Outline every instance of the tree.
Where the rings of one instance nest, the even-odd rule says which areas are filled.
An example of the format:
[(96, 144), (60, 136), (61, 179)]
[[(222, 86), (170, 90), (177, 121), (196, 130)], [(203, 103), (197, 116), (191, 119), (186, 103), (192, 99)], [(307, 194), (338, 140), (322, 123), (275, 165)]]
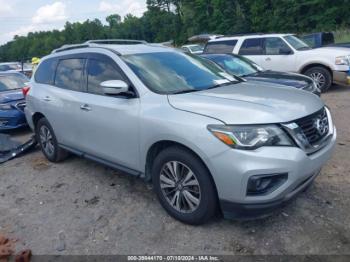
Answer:
[(107, 25), (103, 25), (101, 21), (97, 19), (73, 23), (67, 22), (62, 31), (32, 32), (25, 36), (15, 36), (13, 40), (0, 47), (0, 61), (7, 61), (18, 60), (35, 56), (43, 56), (48, 54), (54, 49), (65, 44), (72, 44), (79, 43), (92, 39), (120, 38), (143, 39), (149, 42), (159, 42), (174, 40), (177, 45), (184, 44), (191, 35), (204, 33), (230, 34), (256, 32), (293, 32), (298, 33), (316, 31), (330, 31), (335, 30), (339, 27), (350, 27), (350, 18), (348, 11), (350, 0), (211, 0), (145, 0), (147, 4), (147, 10), (141, 18), (128, 14), (123, 18), (117, 14), (112, 14), (106, 18)]

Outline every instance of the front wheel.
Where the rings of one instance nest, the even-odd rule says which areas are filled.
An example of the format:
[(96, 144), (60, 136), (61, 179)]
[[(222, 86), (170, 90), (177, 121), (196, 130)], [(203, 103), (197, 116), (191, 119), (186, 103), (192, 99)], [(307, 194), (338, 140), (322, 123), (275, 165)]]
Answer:
[(320, 67), (312, 67), (305, 72), (305, 76), (306, 75), (312, 78), (315, 82), (318, 88), (323, 92), (327, 91), (331, 86), (332, 84), (332, 76), (330, 72), (326, 68)]
[(210, 175), (207, 169), (201, 161), (192, 153), (180, 147), (175, 146), (164, 150), (158, 154), (154, 161), (152, 171), (152, 180), (155, 191), (161, 204), (170, 215), (184, 223), (196, 225), (205, 223), (213, 217), (217, 209), (217, 197), (215, 187)]

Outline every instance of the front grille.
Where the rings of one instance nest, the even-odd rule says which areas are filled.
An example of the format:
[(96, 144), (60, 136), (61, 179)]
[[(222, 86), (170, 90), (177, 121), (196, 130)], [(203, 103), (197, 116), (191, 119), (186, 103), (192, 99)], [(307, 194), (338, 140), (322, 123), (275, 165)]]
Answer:
[(26, 102), (24, 101), (20, 102), (19, 101), (16, 105), (16, 108), (21, 111), (24, 112), (24, 109), (26, 105)]
[(321, 140), (328, 135), (329, 131), (329, 123), (327, 113), (325, 109), (323, 107), (323, 109), (317, 112), (316, 113), (295, 121), (301, 129), (307, 140), (308, 140), (309, 144), (314, 145), (318, 143)]

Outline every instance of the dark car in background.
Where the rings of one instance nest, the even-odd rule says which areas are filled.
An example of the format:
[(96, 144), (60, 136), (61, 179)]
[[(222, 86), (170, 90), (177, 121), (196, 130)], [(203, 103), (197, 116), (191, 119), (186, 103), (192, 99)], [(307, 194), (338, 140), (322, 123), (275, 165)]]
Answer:
[(0, 72), (0, 131), (14, 129), (21, 127), (26, 125), (26, 121), (24, 113), (25, 102), (23, 92), (22, 94), (22, 89), (29, 80), (27, 77), (20, 73), (16, 72)]
[(329, 46), (342, 47), (346, 48), (350, 48), (350, 43), (335, 43), (335, 38), (333, 33), (331, 32), (317, 32), (319, 33), (314, 33), (301, 36), (300, 38), (304, 40), (309, 46), (313, 48), (317, 48)]
[(0, 72), (18, 72), (23, 74), (27, 76), (27, 77), (31, 77), (32, 73), (32, 68), (31, 64), (27, 63), (19, 62), (6, 62), (4, 63), (0, 63)]
[(242, 77), (248, 80), (262, 81), (277, 84), (284, 85), (308, 91), (320, 96), (321, 92), (314, 82), (311, 78), (300, 74), (281, 72), (265, 70), (261, 67), (250, 60), (244, 57), (238, 55), (232, 54), (202, 54), (201, 57), (210, 60), (218, 65), (226, 71), (231, 74), (237, 76)]

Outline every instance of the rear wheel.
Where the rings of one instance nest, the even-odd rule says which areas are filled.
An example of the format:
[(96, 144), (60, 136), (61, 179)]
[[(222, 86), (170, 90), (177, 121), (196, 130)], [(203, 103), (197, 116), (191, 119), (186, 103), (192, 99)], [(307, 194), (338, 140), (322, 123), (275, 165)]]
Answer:
[(63, 160), (68, 156), (68, 152), (65, 150), (59, 147), (56, 137), (51, 126), (47, 120), (46, 118), (41, 118), (38, 122), (36, 126), (36, 137), (41, 147), (43, 153), (48, 160), (52, 162), (59, 162)]
[(175, 146), (164, 150), (158, 154), (154, 161), (152, 171), (152, 179), (154, 188), (160, 202), (167, 212), (176, 219), (188, 224), (203, 224), (213, 217), (217, 209), (217, 198), (215, 188), (209, 172), (202, 162), (192, 153), (180, 147)]
[(318, 88), (323, 92), (327, 91), (331, 86), (332, 84), (332, 76), (330, 72), (326, 68), (322, 67), (313, 67), (305, 71), (305, 75), (306, 75), (312, 78), (315, 82)]

